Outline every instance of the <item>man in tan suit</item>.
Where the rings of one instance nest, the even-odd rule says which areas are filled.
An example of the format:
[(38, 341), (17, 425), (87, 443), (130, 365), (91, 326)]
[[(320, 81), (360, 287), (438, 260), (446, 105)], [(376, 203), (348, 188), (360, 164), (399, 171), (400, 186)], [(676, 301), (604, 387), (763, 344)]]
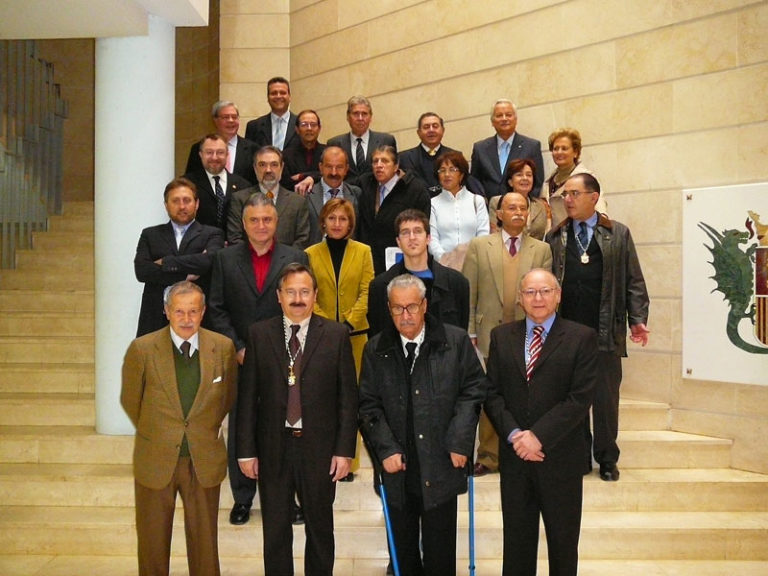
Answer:
[(121, 403), (136, 428), (134, 466), (139, 576), (168, 576), (170, 568), (170, 551), (176, 495), (180, 492), (184, 506), (186, 543), (190, 576), (220, 576), (217, 543), (217, 525), (220, 485), (226, 475), (227, 465), (226, 447), (221, 431), (221, 423), (234, 401), (236, 393), (237, 369), (234, 346), (230, 338), (199, 328), (205, 309), (205, 298), (200, 286), (183, 280), (166, 289), (164, 303), (170, 326), (135, 339), (128, 348), (123, 364)]
[[(531, 269), (542, 268), (551, 271), (552, 255), (548, 245), (529, 236), (525, 230), (529, 208), (527, 198), (517, 193), (509, 192), (502, 197), (496, 216), (500, 224), (499, 232), (486, 236), (474, 238), (470, 243), (462, 272), (470, 282), (470, 307), (469, 332), (471, 339), (486, 360), (488, 356), (491, 330), (501, 324), (525, 318), (525, 313), (518, 304), (517, 289), (521, 277)], [(498, 470), (498, 438), (484, 411), (480, 417), (478, 455), (474, 473), (477, 477)]]

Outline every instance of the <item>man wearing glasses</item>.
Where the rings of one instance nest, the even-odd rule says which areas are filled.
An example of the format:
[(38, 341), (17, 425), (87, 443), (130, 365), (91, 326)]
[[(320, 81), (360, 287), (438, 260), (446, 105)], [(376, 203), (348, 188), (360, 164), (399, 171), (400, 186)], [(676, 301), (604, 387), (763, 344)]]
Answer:
[(550, 574), (576, 576), (583, 490), (583, 455), (587, 445), (581, 425), (588, 412), (599, 377), (597, 335), (593, 329), (564, 319), (555, 313), (562, 297), (560, 287), (552, 272), (536, 268), (523, 276), (517, 296), (525, 312), (525, 319), (502, 325), (492, 330), (487, 370), (490, 386), (484, 407), (502, 442), (500, 449), (501, 494), (504, 527), (503, 576), (536, 574), (540, 515), (545, 526)]
[(466, 330), (469, 318), (469, 284), (464, 276), (455, 270), (441, 265), (428, 253), (430, 238), (429, 218), (424, 212), (414, 209), (403, 210), (396, 218), (394, 225), (397, 245), (404, 252), (402, 260), (374, 278), (369, 289), (368, 321), (370, 326), (369, 337), (376, 334), (392, 324), (391, 316), (387, 307), (387, 286), (392, 279), (403, 274), (411, 274), (420, 278), (425, 286), (430, 315), (444, 324), (450, 324)]
[(362, 364), (359, 411), (362, 432), (369, 444), (376, 468), (383, 468), (382, 480), (387, 492), (395, 547), (401, 575), (451, 576), (456, 574), (456, 543), (457, 495), (466, 491), (468, 467), (473, 451), (478, 412), (487, 390), (487, 382), (478, 358), (465, 330), (439, 322), (426, 311), (431, 308), (424, 282), (412, 274), (401, 274), (387, 284), (388, 309), (393, 322), (367, 343)]
[(630, 340), (643, 346), (647, 344), (649, 331), (646, 326), (649, 306), (648, 294), (631, 234), (626, 226), (594, 210), (600, 195), (600, 184), (591, 174), (577, 174), (567, 180), (562, 192), (568, 217), (546, 235), (553, 252), (553, 271), (564, 288), (559, 312), (563, 317), (593, 328), (598, 332), (600, 380), (595, 390), (593, 413), (594, 445), (587, 415), (585, 422), (585, 434), (588, 442), (585, 457), (588, 470), (592, 467), (590, 448), (600, 468), (600, 478), (605, 481), (619, 481), (619, 471), (617, 464), (620, 452), (617, 442), (618, 428), (619, 390), (622, 377), (621, 357), (627, 356), (627, 323), (630, 328)]
[(296, 123), (296, 133), (299, 139), (293, 139), (291, 144), (283, 150), (284, 169), (280, 185), (289, 190), (293, 190), (303, 196), (309, 193), (314, 185), (320, 178), (319, 166), (322, 154), (327, 145), (318, 142), (321, 126), (319, 116), (314, 110), (303, 110), (298, 115), (298, 119)]

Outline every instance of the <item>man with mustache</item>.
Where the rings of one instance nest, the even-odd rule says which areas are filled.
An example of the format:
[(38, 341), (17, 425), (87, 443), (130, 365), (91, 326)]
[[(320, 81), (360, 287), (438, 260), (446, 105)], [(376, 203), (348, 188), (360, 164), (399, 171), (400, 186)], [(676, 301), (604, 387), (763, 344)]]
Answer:
[(309, 214), (306, 198), (279, 185), (284, 165), (281, 151), (270, 145), (259, 149), (254, 156), (253, 166), (258, 180), (258, 187), (241, 190), (233, 194), (230, 204), (227, 228), (227, 240), (231, 245), (243, 241), (242, 210), (249, 196), (258, 190), (272, 201), (277, 210), (279, 221), (277, 231), (277, 242), (303, 249), (308, 246), (310, 233)]
[(258, 481), (262, 516), (264, 564), (266, 576), (293, 574), (293, 535), (291, 520), (294, 493), (298, 494), (304, 511), (306, 536), (304, 574), (330, 576), (333, 572), (334, 557), (333, 510), (336, 482), (347, 476), (356, 447), (357, 421), (357, 397), (356, 374), (348, 330), (344, 325), (313, 314), (318, 282), (307, 265), (292, 263), (283, 268), (276, 293), (283, 314), (250, 326), (237, 403), (237, 456), (241, 471), (248, 477)]
[[(469, 335), (484, 358), (488, 359), (491, 330), (500, 324), (522, 319), (525, 313), (518, 303), (518, 287), (520, 279), (531, 269), (542, 268), (550, 271), (552, 266), (552, 255), (548, 245), (528, 235), (525, 229), (529, 210), (528, 199), (517, 193), (510, 192), (503, 195), (496, 216), (501, 230), (493, 234), (472, 239), (469, 246), (462, 272), (470, 282)], [(484, 411), (480, 417), (478, 454), (474, 472), (477, 477), (498, 470), (498, 438)]]

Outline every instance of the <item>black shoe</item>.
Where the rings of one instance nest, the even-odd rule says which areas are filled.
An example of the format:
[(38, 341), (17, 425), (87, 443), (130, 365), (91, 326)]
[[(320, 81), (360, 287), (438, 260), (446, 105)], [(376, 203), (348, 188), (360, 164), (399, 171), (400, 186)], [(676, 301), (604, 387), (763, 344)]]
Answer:
[(230, 513), (230, 523), (234, 525), (242, 525), (248, 522), (250, 515), (250, 505), (235, 503)]
[(297, 506), (294, 509), (294, 513), (292, 521), (292, 525), (302, 525), (305, 523), (303, 511), (301, 507)]
[(387, 576), (392, 575), (394, 575), (394, 570), (392, 562), (391, 563), (391, 559), (389, 563), (388, 563), (386, 572)]
[(340, 482), (353, 482), (355, 478), (355, 474), (351, 471), (348, 475), (343, 478), (338, 481)]
[(601, 480), (606, 481), (610, 481), (614, 482), (619, 480), (620, 472), (616, 464), (612, 462), (605, 463), (600, 463), (600, 476)]

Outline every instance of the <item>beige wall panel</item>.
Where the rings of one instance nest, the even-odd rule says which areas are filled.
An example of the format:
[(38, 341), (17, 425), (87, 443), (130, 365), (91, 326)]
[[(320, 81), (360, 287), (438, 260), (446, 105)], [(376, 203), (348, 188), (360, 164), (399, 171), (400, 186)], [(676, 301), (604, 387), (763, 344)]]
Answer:
[(631, 345), (628, 351), (629, 356), (622, 359), (623, 367), (623, 378), (621, 388), (621, 396), (627, 398), (669, 403), (671, 387), (674, 380), (673, 373), (679, 369), (679, 356), (665, 353), (650, 353)]
[(653, 31), (648, 33), (621, 39), (616, 42), (617, 68), (617, 83), (620, 88), (640, 85), (726, 69), (737, 65), (737, 18), (734, 13)]
[[(682, 238), (681, 224), (682, 220), (682, 201), (680, 189), (641, 191), (629, 193), (611, 194), (610, 188), (605, 188), (605, 198), (608, 203), (608, 212), (611, 217), (621, 222), (629, 227), (636, 244), (680, 243)], [(603, 181), (600, 174), (596, 175), (603, 189)]]
[(284, 14), (289, 12), (289, 8), (290, 0), (220, 0), (220, 11), (222, 16), (229, 15), (260, 14)]
[(736, 165), (738, 181), (744, 182), (768, 180), (768, 122), (743, 126), (737, 129), (738, 161)]
[(737, 385), (726, 383), (683, 378), (673, 386), (673, 393), (672, 400), (675, 407), (679, 409), (717, 413), (732, 413), (736, 412)]
[(243, 15), (222, 17), (220, 23), (220, 46), (222, 50), (229, 48), (289, 48), (290, 34), (289, 36), (290, 20), (289, 15), (273, 14), (259, 14), (257, 15)]
[(312, 6), (316, 4), (322, 4), (328, 2), (328, 0), (290, 0), (290, 9), (293, 14), (308, 7)]
[[(340, 70), (350, 70), (355, 59), (355, 49), (364, 54), (367, 50), (368, 35), (366, 27), (361, 26), (342, 30), (319, 41), (312, 42), (291, 48), (292, 81), (306, 81), (315, 82), (319, 79), (328, 76), (335, 77)], [(367, 65), (357, 64), (356, 68), (367, 69)], [(349, 88), (342, 86), (342, 92), (347, 92)]]
[(708, 75), (700, 76), (674, 82), (673, 87), (673, 121), (671, 127), (676, 132), (736, 125), (765, 120), (768, 116), (768, 63)]
[(267, 47), (250, 48), (222, 49), (222, 63), (220, 73), (221, 83), (235, 83), (245, 81), (261, 80), (265, 81), (276, 75), (285, 76), (290, 69), (290, 50)]
[(768, 419), (768, 387), (764, 386), (756, 386), (740, 385), (736, 387), (736, 413), (752, 416), (757, 416)]
[(291, 47), (295, 47), (312, 40), (334, 33), (338, 30), (338, 11), (337, 0), (327, 0), (327, 1), (311, 3), (308, 7), (299, 10), (295, 8), (296, 1), (292, 5), (290, 39)]
[(754, 8), (740, 12), (738, 16), (738, 47), (739, 61), (742, 65), (752, 63), (768, 61), (768, 35), (766, 31), (768, 27), (768, 3), (762, 2)]
[(220, 93), (221, 99), (229, 100), (236, 103), (240, 112), (241, 133), (244, 132), (244, 128), (247, 121), (261, 115), (269, 110), (266, 98), (266, 82), (238, 83), (221, 84), (220, 89)]
[(648, 327), (651, 332), (648, 348), (664, 352), (681, 353), (681, 341), (679, 328), (681, 320), (681, 301), (677, 299), (653, 298), (650, 308)]
[(636, 249), (651, 300), (657, 296), (668, 298), (681, 296), (681, 251), (679, 245), (638, 245)]
[(360, 23), (381, 18), (393, 12), (396, 12), (428, 0), (378, 0), (375, 2), (362, 2), (358, 0), (338, 0), (339, 22), (339, 26), (343, 28), (354, 26)]

